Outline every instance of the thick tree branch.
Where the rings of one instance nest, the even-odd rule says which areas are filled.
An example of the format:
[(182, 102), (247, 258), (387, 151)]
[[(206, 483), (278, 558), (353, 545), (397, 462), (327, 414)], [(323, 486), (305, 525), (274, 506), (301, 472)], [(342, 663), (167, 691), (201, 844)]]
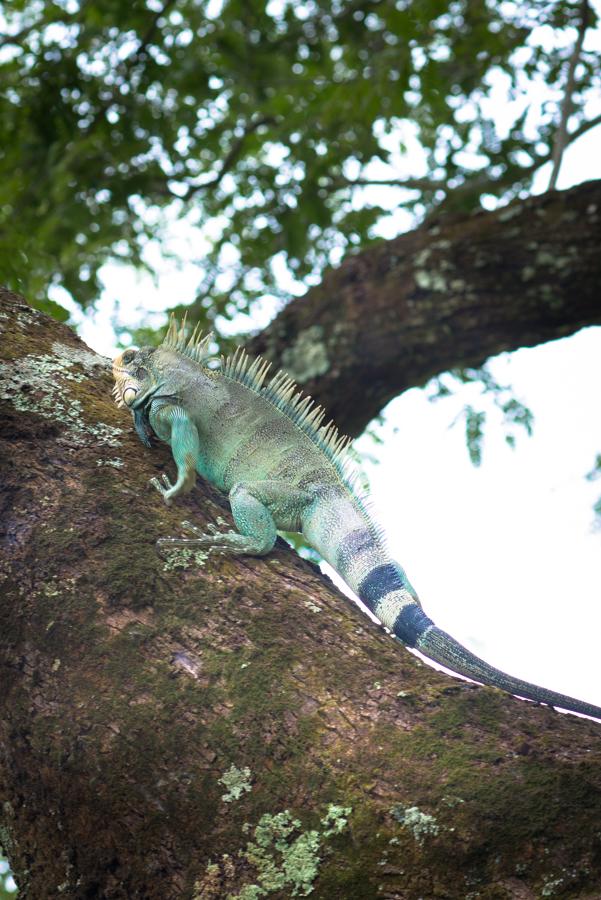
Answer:
[(601, 323), (599, 288), (601, 280), (601, 181), (594, 181), (572, 189), (518, 201), (498, 211), (430, 220), (426, 226), (347, 258), (338, 269), (328, 272), (322, 283), (288, 305), (264, 331), (248, 343), (250, 353), (260, 353), (290, 371), (308, 392), (322, 402), (344, 431), (357, 436), (390, 399), (411, 386), (422, 385), (432, 376), (454, 367), (478, 366), (491, 355), (565, 336), (587, 325)]
[(0, 291), (2, 590), (0, 641), (0, 778), (2, 839), (23, 896), (43, 900), (220, 900), (265, 895), (280, 900), (312, 890), (316, 900), (378, 897), (405, 900), (436, 896), (461, 900), (476, 886), (482, 898), (541, 897), (555, 878), (576, 897), (595, 889), (601, 876), (598, 827), (601, 816), (601, 726), (449, 678), (422, 665), (369, 622), (318, 573), (282, 545), (267, 559), (162, 560), (155, 551), (156, 537), (176, 532), (184, 515), (202, 524), (228, 514), (222, 498), (199, 483), (196, 493), (169, 509), (148, 486), (148, 478), (171, 465), (166, 451), (143, 449), (125, 412), (112, 405), (106, 361), (89, 352), (68, 329), (26, 306), (19, 297)]

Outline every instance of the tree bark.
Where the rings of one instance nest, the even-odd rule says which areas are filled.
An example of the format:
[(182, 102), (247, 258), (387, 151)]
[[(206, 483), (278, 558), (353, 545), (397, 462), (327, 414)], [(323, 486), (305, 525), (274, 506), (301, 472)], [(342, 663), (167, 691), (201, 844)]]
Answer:
[(249, 353), (261, 354), (289, 371), (306, 391), (324, 405), (343, 432), (356, 437), (394, 396), (450, 368), (479, 366), (491, 355), (570, 335), (584, 326), (601, 323), (601, 181), (593, 181), (563, 192), (553, 192), (516, 202), (503, 209), (429, 221), (428, 225), (347, 258), (338, 269), (329, 272), (321, 284), (285, 307), (268, 328), (248, 343)]
[(145, 450), (135, 437), (128, 414), (112, 405), (107, 361), (92, 353), (67, 329), (5, 292), (0, 296), (2, 437), (2, 626), (0, 632), (0, 736), (1, 844), (9, 855), (22, 897), (32, 900), (67, 898), (186, 900), (303, 896), (312, 889), (314, 898), (477, 898), (593, 897), (601, 876), (601, 725), (452, 679), (423, 665), (359, 612), (314, 568), (281, 544), (267, 559), (212, 557), (198, 564), (182, 555), (162, 559), (154, 549), (157, 537), (179, 533), (178, 520), (188, 517), (201, 525), (229, 515), (224, 498), (204, 485), (170, 508), (148, 485), (148, 477), (172, 468), (167, 449)]

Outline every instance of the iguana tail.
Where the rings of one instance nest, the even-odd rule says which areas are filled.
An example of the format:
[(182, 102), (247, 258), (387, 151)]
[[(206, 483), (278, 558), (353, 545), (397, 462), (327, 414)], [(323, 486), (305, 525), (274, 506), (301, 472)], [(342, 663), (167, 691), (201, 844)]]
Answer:
[[(379, 619), (378, 607), (391, 608), (395, 597), (400, 601), (395, 621), (383, 622), (407, 646), (418, 650), (430, 659), (463, 676), (501, 689), (524, 698), (601, 719), (601, 708), (557, 692), (546, 689), (509, 675), (484, 661), (463, 646), (450, 635), (435, 625), (422, 609), (417, 598), (408, 599), (406, 587), (403, 583), (404, 572), (392, 563), (388, 571), (388, 593), (381, 596), (373, 612)], [(374, 593), (369, 589), (384, 573), (382, 567), (372, 571), (370, 581), (359, 586), (359, 596), (365, 603), (367, 598), (373, 603)]]
[(500, 688), (505, 691), (531, 700), (601, 719), (601, 708), (560, 693), (546, 689), (507, 674), (487, 663), (464, 647), (448, 634), (432, 623), (417, 637), (414, 646), (427, 657), (459, 674), (474, 680)]
[(418, 650), (430, 659), (463, 676), (501, 689), (524, 698), (601, 719), (601, 708), (568, 696), (535, 685), (509, 675), (485, 662), (436, 626), (423, 610), (415, 592), (401, 567), (391, 560), (384, 550), (377, 530), (356, 512), (347, 508), (344, 515), (335, 516), (336, 527), (330, 519), (319, 534), (313, 522), (312, 542), (375, 616), (406, 646)]
[[(395, 595), (401, 601), (395, 620), (385, 624), (405, 645), (416, 649), (432, 660), (463, 676), (501, 689), (524, 698), (601, 719), (601, 708), (557, 692), (549, 690), (511, 676), (489, 664), (471, 652), (443, 630), (437, 627), (423, 611), (417, 599), (408, 599), (402, 583), (403, 576), (392, 572), (397, 568), (393, 563), (389, 568), (390, 580), (388, 584), (389, 593), (380, 598), (379, 603), (390, 607)], [(365, 595), (365, 585), (359, 587), (359, 596)], [(368, 591), (368, 598), (373, 601), (373, 593)], [(378, 617), (378, 605), (374, 613)], [(374, 571), (372, 574), (372, 585), (374, 580)]]

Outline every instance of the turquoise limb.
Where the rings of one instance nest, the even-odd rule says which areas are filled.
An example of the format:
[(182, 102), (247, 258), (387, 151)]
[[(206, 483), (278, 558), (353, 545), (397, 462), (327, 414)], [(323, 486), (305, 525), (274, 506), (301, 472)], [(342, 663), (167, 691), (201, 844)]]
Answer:
[(263, 481), (252, 483), (238, 483), (232, 487), (229, 497), (233, 518), (238, 531), (219, 532), (212, 526), (208, 526), (208, 534), (187, 522), (182, 522), (182, 527), (192, 533), (193, 537), (159, 539), (158, 544), (163, 549), (178, 546), (193, 548), (203, 548), (229, 554), (262, 556), (268, 554), (273, 547), (277, 536), (277, 529), (298, 530), (288, 527), (299, 522), (302, 508), (314, 498), (306, 491), (295, 489), (281, 482)]
[(170, 405), (162, 407), (150, 417), (153, 428), (162, 439), (168, 440), (171, 445), (173, 457), (177, 467), (177, 478), (174, 485), (164, 473), (161, 479), (153, 478), (149, 481), (161, 494), (164, 498), (166, 503), (170, 503), (171, 499), (192, 490), (196, 482), (197, 463), (200, 456), (200, 443), (197, 429), (187, 413), (179, 406)]

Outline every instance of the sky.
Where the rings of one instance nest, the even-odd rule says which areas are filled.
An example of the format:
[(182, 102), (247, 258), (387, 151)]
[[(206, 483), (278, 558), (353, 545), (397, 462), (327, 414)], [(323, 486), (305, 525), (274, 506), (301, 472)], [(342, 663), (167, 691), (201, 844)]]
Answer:
[[(569, 338), (498, 356), (490, 366), (498, 379), (512, 383), (515, 394), (534, 411), (533, 437), (518, 433), (515, 451), (506, 444), (500, 422), (487, 422), (482, 465), (476, 469), (470, 464), (461, 425), (451, 427), (469, 388), (450, 399), (431, 403), (422, 390), (411, 389), (388, 405), (378, 453), (379, 464), (365, 463), (378, 515), (388, 535), (390, 552), (405, 568), (428, 613), (438, 625), (492, 664), (530, 681), (601, 705), (598, 640), (601, 632), (601, 530), (594, 529), (592, 505), (601, 495), (601, 480), (592, 483), (585, 478), (601, 448), (601, 328), (588, 328)], [(356, 444), (373, 452), (363, 437)]]
[[(489, 400), (479, 401), (489, 412), (481, 467), (471, 466), (458, 416), (465, 402), (474, 402), (474, 387), (459, 387), (453, 397), (431, 403), (422, 390), (412, 389), (390, 403), (377, 430), (382, 444), (363, 436), (355, 446), (378, 463), (365, 462), (377, 515), (387, 531), (390, 552), (404, 566), (428, 613), (438, 625), (483, 658), (511, 674), (601, 706), (601, 678), (599, 674), (599, 635), (601, 631), (601, 528), (594, 529), (593, 503), (601, 496), (601, 483), (585, 480), (601, 448), (601, 328), (588, 328), (569, 338), (495, 357), (490, 367), (499, 382), (511, 384), (515, 394), (535, 414), (532, 438), (518, 431), (516, 449), (509, 448)], [(156, 284), (147, 276), (117, 264), (103, 267), (105, 289), (95, 316), (84, 318), (76, 306), (71, 306), (80, 333), (90, 346), (106, 355), (115, 355), (114, 318), (126, 325), (162, 324), (164, 307), (193, 300), (197, 275), (166, 260), (156, 246), (150, 251), (161, 274)], [(601, 127), (596, 127), (566, 150), (558, 185), (559, 190), (601, 176)], [(263, 327), (275, 314), (276, 308), (268, 299), (257, 307), (252, 319), (239, 319), (229, 331)], [(410, 227), (405, 214), (394, 210), (394, 192), (386, 190), (392, 210), (380, 227), (382, 237), (390, 237)], [(182, 223), (173, 223), (173, 239), (185, 257), (185, 244), (199, 239)], [(533, 193), (545, 191), (550, 176), (549, 165), (537, 174)], [(599, 33), (586, 38), (601, 45)]]

